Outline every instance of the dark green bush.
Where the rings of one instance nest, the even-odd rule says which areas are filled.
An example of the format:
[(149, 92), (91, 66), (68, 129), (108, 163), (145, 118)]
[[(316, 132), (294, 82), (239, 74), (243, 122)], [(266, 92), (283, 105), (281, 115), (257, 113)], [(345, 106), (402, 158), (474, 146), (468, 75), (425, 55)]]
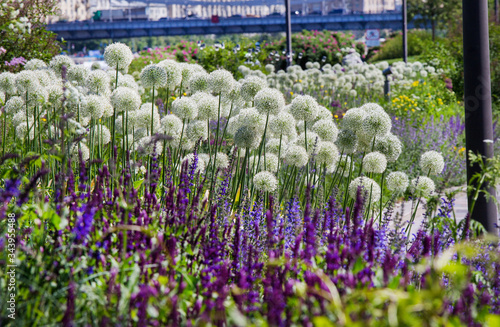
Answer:
[[(380, 50), (371, 57), (369, 61), (375, 61), (393, 59), (402, 57), (402, 36), (401, 32), (396, 32), (398, 33), (394, 34), (381, 45)], [(426, 31), (422, 30), (413, 30), (408, 32), (408, 56), (417, 56), (421, 55), (425, 48), (429, 47), (432, 43), (432, 38), (431, 34)]]

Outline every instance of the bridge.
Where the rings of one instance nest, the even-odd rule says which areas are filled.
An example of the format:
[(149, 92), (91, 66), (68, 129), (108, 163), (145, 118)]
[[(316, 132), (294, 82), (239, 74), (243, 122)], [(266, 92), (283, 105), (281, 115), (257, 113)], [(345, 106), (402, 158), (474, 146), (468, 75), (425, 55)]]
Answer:
[[(57, 34), (59, 39), (71, 41), (94, 39), (112, 39), (154, 36), (195, 35), (249, 33), (273, 33), (285, 31), (285, 17), (276, 17), (250, 18), (220, 18), (219, 23), (213, 23), (208, 19), (183, 19), (159, 21), (132, 21), (110, 22), (76, 22), (49, 24), (47, 28)], [(381, 14), (364, 14), (291, 16), (292, 31), (311, 30), (354, 30), (377, 29), (392, 29), (397, 30), (402, 28), (401, 13), (383, 13)], [(409, 24), (408, 28), (413, 28), (413, 24)]]

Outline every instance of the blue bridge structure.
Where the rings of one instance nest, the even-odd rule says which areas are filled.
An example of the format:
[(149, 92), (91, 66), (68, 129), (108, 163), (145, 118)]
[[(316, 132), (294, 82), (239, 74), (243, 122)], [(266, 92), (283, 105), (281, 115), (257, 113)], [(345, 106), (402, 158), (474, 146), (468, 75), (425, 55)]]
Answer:
[[(73, 22), (49, 24), (47, 29), (57, 34), (59, 39), (70, 41), (97, 39), (112, 39), (155, 36), (193, 35), (249, 33), (273, 33), (285, 31), (285, 17), (280, 16), (276, 17), (248, 18), (221, 18), (216, 24), (209, 19), (183, 19), (156, 21), (130, 21), (108, 22)], [(378, 14), (360, 14), (291, 16), (292, 31), (311, 30), (354, 30), (377, 29), (391, 29), (395, 30), (402, 29), (402, 17), (400, 13), (382, 13)], [(414, 28), (411, 22), (407, 28)]]

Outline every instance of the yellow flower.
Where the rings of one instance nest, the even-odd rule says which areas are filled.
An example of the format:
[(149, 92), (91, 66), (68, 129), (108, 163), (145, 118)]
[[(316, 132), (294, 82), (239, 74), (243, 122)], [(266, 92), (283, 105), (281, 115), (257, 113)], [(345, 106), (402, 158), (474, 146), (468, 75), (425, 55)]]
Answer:
[(291, 90), (290, 95), (293, 95), (293, 92)]
[(344, 105), (347, 105), (347, 102), (344, 102)]
[(460, 154), (465, 151), (465, 147), (461, 147), (458, 152), (460, 153), (458, 154)]
[(338, 115), (334, 115), (334, 117), (338, 119)]
[(187, 95), (184, 91), (183, 95), (186, 96)]
[(415, 109), (411, 109), (412, 112), (415, 112)]

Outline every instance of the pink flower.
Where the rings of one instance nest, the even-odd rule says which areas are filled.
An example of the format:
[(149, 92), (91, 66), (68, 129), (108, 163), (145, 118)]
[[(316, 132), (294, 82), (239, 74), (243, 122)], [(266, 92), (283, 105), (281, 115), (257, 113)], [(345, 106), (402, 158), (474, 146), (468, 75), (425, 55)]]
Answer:
[(3, 54), (7, 52), (7, 50), (5, 48), (1, 47), (0, 48), (0, 54)]

